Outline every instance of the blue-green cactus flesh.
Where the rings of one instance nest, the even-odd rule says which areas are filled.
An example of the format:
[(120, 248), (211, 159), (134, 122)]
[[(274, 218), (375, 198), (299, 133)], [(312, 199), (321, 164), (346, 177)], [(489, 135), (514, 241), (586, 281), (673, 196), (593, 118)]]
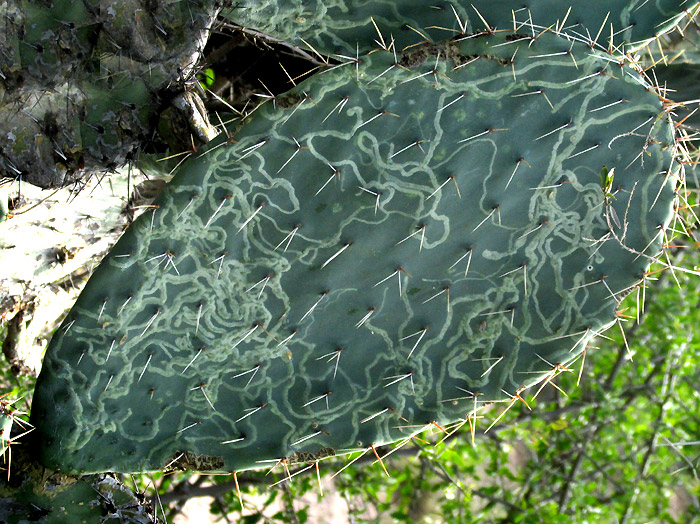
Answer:
[(245, 0), (222, 14), (232, 22), (299, 45), (306, 50), (308, 45), (320, 53), (336, 53), (354, 56), (372, 50), (381, 39), (388, 46), (392, 41), (398, 50), (429, 40), (435, 42), (451, 37), (485, 31), (510, 29), (522, 33), (538, 32), (546, 28), (554, 28), (582, 41), (608, 49), (627, 51), (641, 46), (675, 27), (685, 15), (698, 12), (698, 2), (679, 0), (611, 0), (595, 2), (570, 2), (559, 0), (465, 0), (418, 2), (413, 0)]
[(241, 127), (231, 128), (202, 153), (184, 163), (153, 208), (133, 224), (101, 264), (51, 342), (35, 393), (32, 414), (44, 464), (67, 471), (144, 471), (179, 465), (218, 471), (241, 471), (285, 458), (304, 461), (406, 439), (428, 425), (460, 422), (486, 403), (512, 400), (526, 387), (549, 378), (579, 356), (592, 336), (615, 322), (619, 300), (639, 285), (673, 214), (675, 173), (673, 128), (657, 95), (634, 69), (549, 32), (536, 37), (505, 32), (414, 48), (403, 55), (384, 50), (320, 73), (257, 110)]

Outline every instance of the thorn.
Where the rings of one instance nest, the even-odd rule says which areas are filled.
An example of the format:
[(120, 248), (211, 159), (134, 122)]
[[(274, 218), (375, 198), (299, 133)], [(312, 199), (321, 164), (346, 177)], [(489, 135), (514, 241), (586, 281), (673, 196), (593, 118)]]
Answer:
[(468, 257), (467, 264), (465, 271), (464, 277), (466, 278), (470, 265), (472, 253), (472, 249), (473, 248), (469, 247), (466, 253), (459, 258), (455, 263), (451, 265), (448, 269), (451, 269), (461, 262), (463, 259)]
[(549, 132), (542, 135), (534, 140), (534, 141), (538, 141), (555, 133), (572, 125), (572, 121), (570, 119), (568, 122), (561, 126)]
[(419, 229), (417, 230), (395, 244), (395, 245), (399, 245), (407, 240), (411, 238), (419, 233), (421, 233), (421, 239), (420, 250), (422, 250), (423, 242), (424, 238), (424, 234), (426, 226), (427, 225), (423, 224), (419, 226), (418, 225)]
[(241, 508), (241, 512), (243, 509), (243, 503), (237, 477), (237, 473), (235, 470), (232, 474), (234, 478), (234, 482), (236, 487), (237, 494), (239, 499), (239, 501)]
[(75, 322), (76, 320), (74, 319), (66, 325), (63, 329), (63, 332), (66, 333), (67, 333), (72, 326)]
[(303, 322), (306, 317), (311, 314), (323, 299), (327, 296), (328, 292), (329, 291), (323, 291), (320, 297), (304, 315), (300, 320), (299, 323)]
[(355, 325), (356, 328), (360, 328), (374, 313), (377, 309), (373, 307), (370, 307), (364, 317), (358, 322)]
[[(503, 354), (501, 357), (497, 358), (495, 363), (494, 363), (485, 370), (480, 376), (482, 378), (487, 374), (498, 364), (504, 359), (504, 358)], [(487, 360), (494, 360), (494, 358), (486, 358), (484, 359), (474, 359), (478, 361)]]
[[(295, 446), (318, 435), (323, 433), (323, 431), (318, 431), (312, 434), (306, 436), (290, 444), (290, 446)], [(314, 466), (312, 465), (305, 469), (309, 469)], [(295, 474), (295, 475), (299, 473), (306, 470), (303, 470), (296, 473)], [(291, 479), (291, 476), (289, 476), (288, 479)]]
[(261, 327), (261, 323), (259, 322), (257, 323), (256, 323), (254, 327), (249, 330), (237, 343), (232, 346), (232, 350), (236, 348), (237, 346), (243, 342), (251, 335), (260, 327)]
[(389, 158), (390, 159), (409, 149), (414, 146), (419, 146), (420, 149), (425, 153), (425, 152), (420, 145), (425, 140), (417, 140), (400, 150), (391, 155)]
[(249, 412), (241, 417), (235, 421), (233, 423), (237, 423), (252, 415), (262, 409), (268, 404), (264, 403), (257, 407), (253, 408), (248, 408), (244, 410)]
[(295, 137), (292, 137), (296, 145), (296, 149), (289, 159), (280, 167), (276, 173), (277, 174), (279, 174), (291, 161), (297, 154), (301, 149), (305, 149), (299, 144)]
[(386, 408), (376, 413), (365, 418), (360, 421), (360, 424), (363, 424), (387, 412), (391, 410), (388, 408)]
[(389, 279), (395, 275), (398, 275), (399, 295), (401, 296), (402, 294), (401, 275), (402, 272), (407, 274), (408, 275), (409, 275), (403, 268), (399, 267), (398, 269), (387, 277), (386, 277), (382, 280), (376, 283), (373, 287), (376, 287)]
[(320, 360), (325, 358), (330, 357), (327, 362), (331, 363), (330, 362), (335, 359), (336, 361), (334, 368), (333, 379), (335, 379), (337, 372), (339, 361), (343, 348), (339, 348), (334, 351), (317, 358), (316, 360)]
[(320, 492), (321, 498), (323, 495), (323, 490), (321, 482), (320, 474), (319, 469), (319, 463), (318, 459), (315, 463), (316, 473), (317, 478)]
[(202, 308), (204, 303), (202, 302), (200, 302), (198, 309), (196, 320), (196, 323), (195, 336), (197, 335), (199, 326)]
[(421, 303), (425, 304), (431, 301), (444, 293), (448, 294), (447, 295), (447, 311), (449, 312), (450, 305), (449, 294), (449, 286), (445, 286), (442, 290), (432, 296), (426, 300)]
[(343, 471), (350, 466), (355, 462), (361, 458), (364, 454), (368, 452), (371, 448), (367, 448), (361, 452), (360, 455), (351, 461), (338, 471), (334, 474), (331, 477), (332, 480), (334, 478), (338, 475)]
[(461, 200), (461, 194), (454, 175), (450, 175), (450, 177), (444, 182), (426, 198), (426, 201), (433, 197), (436, 194), (448, 183), (451, 181), (453, 181), (457, 190), (458, 195)]
[(240, 437), (238, 438), (232, 439), (225, 441), (220, 442), (220, 444), (225, 444), (236, 443), (245, 440), (245, 437)]
[(382, 72), (369, 81), (367, 85), (368, 85), (372, 83), (394, 68), (398, 65), (395, 61), (395, 63), (391, 65)]
[(467, 142), (487, 134), (491, 132), (491, 131), (492, 130), (488, 129), (487, 130), (472, 136), (459, 141), (458, 142), (458, 143), (462, 143)]
[(287, 240), (287, 244), (283, 250), (285, 253), (290, 244), (294, 236), (301, 226), (300, 225), (296, 225), (287, 235), (282, 241), (275, 246), (274, 250), (276, 250)]
[(302, 407), (306, 407), (320, 400), (325, 399), (326, 401), (327, 411), (329, 408), (328, 398), (331, 393), (330, 391), (322, 395), (316, 397), (302, 405)]
[(499, 208), (498, 204), (497, 206), (493, 207), (490, 213), (472, 230), (472, 234), (474, 232), (482, 226)]
[(386, 388), (390, 386), (407, 378), (410, 378), (411, 387), (414, 395), (415, 395), (415, 391), (413, 379), (413, 371), (404, 375), (399, 375), (395, 376), (387, 377), (383, 380), (393, 380), (382, 387)]
[(149, 353), (149, 356), (145, 365), (137, 381), (138, 382), (140, 382), (141, 379), (146, 370), (147, 367), (152, 359), (153, 353)]
[(321, 269), (322, 269), (347, 249), (352, 245), (352, 241), (344, 244), (342, 248), (338, 251), (322, 264)]
[(290, 340), (294, 335), (298, 333), (298, 330), (294, 330), (291, 334), (280, 342), (277, 346), (278, 347), (284, 344)]
[(200, 383), (200, 385), (190, 389), (190, 391), (193, 391), (197, 389), (201, 390), (206, 400), (210, 406), (215, 412), (217, 410), (216, 409), (210, 400), (206, 393), (204, 389), (205, 383)]
[(598, 148), (601, 144), (599, 143), (579, 152), (566, 158), (566, 160), (568, 160), (576, 157)]
[(258, 365), (254, 367), (247, 371), (241, 372), (231, 378), (234, 379), (243, 376), (247, 374), (252, 373), (252, 374), (245, 386), (244, 388), (245, 390), (252, 381), (262, 365), (262, 363), (259, 363)]
[(381, 465), (385, 473), (389, 478), (390, 476), (382, 460), (379, 456), (374, 445), (373, 444), (370, 446), (375, 455), (377, 459)]
[(259, 212), (265, 205), (265, 203), (261, 203), (256, 209), (250, 217), (241, 225), (237, 231), (237, 233), (241, 231)]
[(581, 82), (599, 75), (604, 74), (602, 70), (595, 73), (576, 79), (567, 82), (562, 85), (569, 85), (575, 83)]
[(383, 49), (387, 51), (389, 50), (378, 27), (376, 23), (372, 17), (370, 17), (373, 25), (378, 34), (379, 38), (379, 41), (375, 40), (380, 46)]
[(163, 470), (167, 470), (170, 466), (176, 462), (185, 455), (182, 453), (179, 455), (174, 459), (163, 467)]
[(108, 297), (107, 299), (106, 297), (101, 307), (98, 317), (98, 323), (100, 320), (106, 305), (108, 301)]
[(340, 170), (333, 167), (332, 165), (328, 164), (328, 166), (334, 171), (328, 179), (314, 195), (315, 196), (316, 196), (332, 181), (335, 176), (337, 176), (340, 181)]
[(220, 204), (214, 212), (206, 223), (204, 227), (206, 229), (211, 224), (213, 220), (224, 204), (228, 199), (232, 198), (233, 195), (229, 195), (231, 194), (225, 196)]
[[(507, 407), (492, 423), (485, 431), (486, 434), (509, 410), (517, 401), (519, 399), (525, 403), (521, 396), (517, 393), (512, 396), (510, 401)], [(507, 392), (503, 392), (510, 396)], [(529, 406), (528, 407), (530, 410)]]
[(181, 373), (182, 376), (189, 368), (203, 351), (205, 351), (205, 347), (201, 347), (198, 351)]
[(193, 423), (177, 431), (176, 434), (182, 433), (183, 432), (197, 425), (201, 424), (201, 420), (198, 420)]
[(447, 104), (438, 110), (437, 111), (438, 113), (446, 109), (453, 104), (466, 97), (468, 95), (464, 92), (462, 92), (458, 97)]
[(324, 119), (322, 122), (323, 123), (329, 118), (334, 111), (338, 110), (339, 115), (345, 105), (348, 101), (350, 97), (344, 96), (341, 100), (328, 114)]
[(361, 186), (358, 186), (361, 190), (373, 195), (376, 197), (375, 205), (375, 209), (374, 211), (376, 216), (376, 214), (378, 209), (380, 197), (381, 197), (381, 193), (375, 192)]
[(107, 362), (110, 356), (116, 341), (116, 338), (113, 338), (105, 360), (105, 364)]
[(259, 299), (261, 296), (267, 284), (272, 277), (273, 276), (272, 274), (268, 274), (268, 275), (245, 290), (246, 294), (247, 293), (262, 283), (263, 284), (258, 294), (257, 298)]
[(264, 145), (268, 142), (268, 139), (264, 139), (258, 143), (248, 147), (248, 148), (243, 149), (244, 155), (239, 158), (239, 160), (241, 160), (245, 158)]
[(626, 99), (621, 99), (617, 101), (588, 111), (591, 112), (596, 112), (614, 106), (618, 104), (623, 103), (629, 101)]
[(141, 336), (143, 336), (153, 323), (157, 317), (161, 312), (161, 311), (160, 307), (156, 312), (151, 318), (144, 329), (140, 335)]
[(218, 261), (220, 262), (219, 265), (219, 269), (218, 267), (216, 279), (221, 275), (224, 259), (228, 254), (228, 252), (226, 252), (208, 264), (211, 265)]
[(420, 334), (419, 338), (418, 339), (412, 348), (408, 355), (407, 359), (410, 359), (411, 356), (414, 351), (420, 342), (427, 332), (429, 328), (425, 326), (425, 328), (417, 332), (407, 336), (400, 339), (398, 340), (402, 341)]
[(528, 167), (532, 167), (521, 157), (517, 161), (514, 169), (505, 187), (506, 190), (509, 186), (520, 164), (524, 162)]
[(388, 115), (393, 116), (398, 118), (400, 116), (386, 111), (380, 111), (378, 114), (372, 117), (358, 126), (355, 131), (356, 131), (362, 127), (370, 123), (376, 119), (384, 115)]

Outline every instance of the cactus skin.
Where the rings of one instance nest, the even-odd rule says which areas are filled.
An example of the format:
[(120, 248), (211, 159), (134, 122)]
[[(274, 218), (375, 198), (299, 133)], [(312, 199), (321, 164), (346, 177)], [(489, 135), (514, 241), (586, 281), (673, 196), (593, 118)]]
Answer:
[[(3, 403), (0, 403), (0, 456), (5, 457), (11, 442), (10, 438), (14, 420), (11, 409)], [(7, 458), (3, 461), (7, 464)]]
[(48, 472), (36, 465), (34, 469), (18, 473), (9, 483), (0, 477), (0, 521), (7, 524), (21, 524), (29, 522), (40, 522), (44, 524), (73, 524), (77, 523), (100, 524), (155, 524), (159, 521), (149, 514), (149, 508), (123, 484), (113, 477), (105, 474), (76, 478), (52, 472)]
[(0, 147), (0, 175), (24, 180), (42, 187), (60, 187), (79, 179), (86, 170), (113, 169), (126, 163), (145, 142), (152, 139), (159, 115), (193, 72), (221, 3), (208, 0), (183, 0), (175, 2), (132, 0), (105, 3), (92, 0), (56, 0), (52, 3), (23, 0), (11, 0), (0, 8), (0, 15), (4, 15), (6, 30), (0, 42)]
[[(136, 221), (98, 268), (50, 344), (35, 392), (32, 413), (44, 465), (66, 471), (142, 471), (177, 466), (219, 471), (241, 471), (283, 458), (307, 461), (404, 439), (434, 422), (443, 425), (466, 418), (476, 405), (510, 400), (525, 387), (545, 379), (576, 357), (595, 333), (614, 322), (617, 300), (636, 286), (663, 239), (658, 229), (669, 222), (674, 198), (673, 131), (657, 96), (632, 69), (599, 57), (587, 47), (545, 32), (537, 37), (500, 33), (416, 48), (394, 60), (394, 52), (377, 52), (316, 76), (256, 111), (250, 120), (183, 165), (159, 199), (157, 209)], [(604, 201), (600, 178), (601, 169), (614, 170), (613, 199)], [(610, 209), (614, 207), (624, 229), (614, 226)], [(608, 234), (612, 226), (624, 247)]]
[[(21, 437), (22, 443), (26, 440), (27, 424), (17, 417), (18, 412), (12, 408), (13, 401), (8, 401), (3, 394), (0, 398), (0, 444), (5, 467), (0, 477), (0, 521), (4, 524), (23, 524), (29, 522), (41, 522), (45, 524), (73, 524), (77, 522), (93, 524), (105, 524), (110, 522), (125, 524), (157, 524), (161, 522), (148, 514), (153, 512), (146, 501), (112, 476), (101, 474), (77, 478), (48, 470), (36, 462), (34, 451), (29, 446), (15, 445)], [(14, 421), (23, 430), (10, 438)]]
[(353, 56), (371, 51), (378, 37), (373, 20), (388, 45), (393, 37), (397, 50), (426, 41), (423, 35), (435, 42), (455, 35), (486, 30), (483, 18), (492, 29), (513, 29), (515, 16), (518, 32), (530, 33), (529, 19), (535, 22), (537, 30), (557, 25), (566, 20), (564, 32), (581, 40), (595, 38), (601, 26), (605, 24), (598, 42), (604, 48), (608, 48), (611, 23), (615, 34), (612, 44), (619, 49), (621, 43), (632, 44), (628, 48), (635, 48), (645, 44), (656, 36), (672, 29), (686, 13), (698, 10), (698, 3), (679, 0), (663, 0), (652, 2), (621, 0), (588, 3), (553, 0), (478, 0), (417, 2), (410, 0), (249, 0), (237, 3), (236, 8), (222, 13), (232, 23), (251, 28), (306, 48), (305, 41), (323, 54), (337, 53)]

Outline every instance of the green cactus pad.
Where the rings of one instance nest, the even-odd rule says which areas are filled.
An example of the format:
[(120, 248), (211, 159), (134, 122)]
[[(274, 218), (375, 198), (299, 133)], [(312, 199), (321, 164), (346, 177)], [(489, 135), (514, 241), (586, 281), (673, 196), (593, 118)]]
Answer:
[(4, 404), (0, 403), (0, 455), (4, 458), (3, 462), (7, 464), (6, 453), (10, 444), (11, 431), (13, 426), (14, 418), (11, 411)]
[(403, 55), (380, 51), (315, 76), (254, 112), (249, 121), (213, 142), (206, 151), (184, 163), (153, 209), (136, 221), (101, 264), (51, 342), (35, 392), (32, 414), (44, 464), (67, 471), (140, 471), (182, 466), (221, 472), (257, 468), (284, 458), (305, 461), (405, 439), (435, 422), (443, 426), (461, 420), (488, 402), (510, 401), (526, 387), (550, 377), (582, 352), (590, 338), (613, 322), (619, 300), (638, 285), (662, 241), (662, 228), (670, 222), (674, 197), (673, 130), (658, 97), (634, 69), (549, 32), (535, 38), (504, 32), (415, 48)]
[(631, 48), (637, 47), (671, 29), (686, 13), (697, 11), (697, 2), (685, 2), (681, 0), (659, 0), (652, 2), (641, 0), (619, 0), (600, 2), (569, 2), (558, 0), (479, 0), (418, 2), (411, 0), (246, 0), (223, 14), (230, 21), (299, 45), (306, 48), (306, 42), (322, 53), (362, 54), (374, 48), (379, 38), (377, 30), (381, 32), (386, 44), (393, 38), (398, 49), (424, 42), (426, 38), (436, 42), (458, 34), (473, 33), (489, 29), (514, 29), (519, 32), (528, 33), (555, 26), (581, 41), (595, 41), (604, 48), (609, 48), (612, 33), (612, 45), (620, 49), (622, 44), (635, 43)]
[(102, 474), (77, 478), (47, 471), (35, 465), (34, 468), (26, 468), (22, 472), (14, 474), (10, 483), (0, 476), (0, 522), (7, 524), (23, 524), (31, 522), (40, 522), (44, 524), (156, 524), (161, 522), (149, 514), (153, 510), (145, 506), (143, 498), (139, 498), (124, 485), (112, 476)]

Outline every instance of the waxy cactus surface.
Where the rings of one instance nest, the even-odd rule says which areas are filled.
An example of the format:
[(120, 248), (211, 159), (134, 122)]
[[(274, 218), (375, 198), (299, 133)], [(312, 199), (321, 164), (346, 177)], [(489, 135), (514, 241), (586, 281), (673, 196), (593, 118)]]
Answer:
[(443, 427), (472, 416), (487, 402), (513, 403), (526, 386), (549, 380), (583, 352), (589, 339), (615, 321), (618, 302), (638, 285), (659, 250), (673, 212), (675, 175), (673, 129), (657, 95), (634, 68), (549, 31), (535, 36), (506, 31), (414, 47), (405, 52), (378, 51), (320, 73), (257, 110), (241, 127), (231, 127), (206, 149), (184, 163), (153, 208), (133, 224), (96, 271), (49, 347), (33, 401), (32, 420), (40, 437), (42, 462), (51, 467), (74, 472), (157, 470), (177, 466), (216, 471), (240, 471), (280, 461), (305, 461), (402, 440), (435, 423)]
[(413, 0), (248, 0), (236, 3), (235, 7), (221, 14), (230, 21), (244, 27), (263, 32), (306, 49), (310, 46), (320, 53), (335, 53), (353, 56), (366, 53), (375, 47), (378, 40), (383, 39), (387, 45), (393, 40), (398, 50), (429, 40), (435, 42), (460, 34), (464, 35), (482, 31), (503, 30), (532, 33), (550, 28), (579, 39), (618, 51), (626, 51), (638, 47), (673, 28), (688, 13), (697, 12), (698, 3), (681, 0), (611, 0), (592, 2), (568, 2), (557, 0), (470, 0), (417, 2)]

